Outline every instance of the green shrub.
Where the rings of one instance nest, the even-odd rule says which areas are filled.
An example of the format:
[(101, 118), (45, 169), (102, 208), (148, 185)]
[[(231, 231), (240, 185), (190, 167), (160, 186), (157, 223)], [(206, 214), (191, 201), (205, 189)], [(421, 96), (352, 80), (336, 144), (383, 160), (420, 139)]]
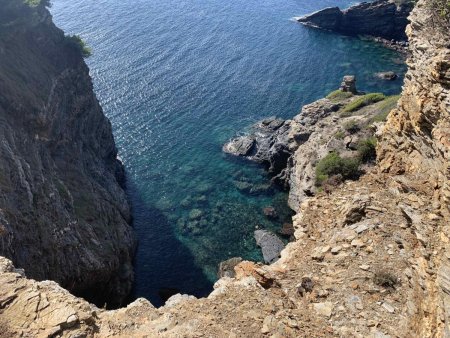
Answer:
[(359, 166), (360, 162), (359, 158), (343, 158), (336, 152), (331, 152), (317, 163), (316, 170), (316, 185), (321, 186), (323, 182), (327, 180), (330, 176), (341, 175), (344, 180), (349, 179), (356, 179), (359, 175)]
[(382, 122), (386, 121), (387, 117), (391, 111), (395, 108), (400, 97), (400, 95), (393, 95), (395, 96), (390, 96), (381, 102), (378, 109), (379, 111), (371, 120), (371, 122)]
[(50, 0), (24, 0), (25, 3), (31, 7), (43, 6), (47, 7), (51, 7), (51, 5)]
[(332, 101), (340, 101), (344, 100), (353, 96), (353, 94), (349, 92), (345, 92), (341, 90), (335, 90), (326, 96), (326, 98)]
[(348, 133), (353, 134), (357, 132), (361, 129), (357, 121), (355, 120), (351, 120), (344, 123), (343, 127)]
[(450, 0), (429, 0), (427, 3), (429, 7), (434, 15), (442, 20), (441, 22), (444, 26), (449, 27), (450, 27)]
[(345, 133), (341, 130), (340, 130), (336, 132), (334, 136), (335, 138), (340, 140), (343, 139), (344, 139), (345, 135)]
[(342, 111), (346, 113), (354, 112), (355, 111), (363, 107), (383, 100), (386, 98), (384, 94), (380, 93), (370, 93), (372, 94), (367, 94), (360, 97), (351, 102), (344, 107)]
[(370, 137), (370, 138), (363, 140), (359, 142), (357, 148), (358, 156), (361, 162), (364, 163), (372, 162), (372, 161), (376, 160), (376, 144), (377, 142), (375, 137)]
[(82, 39), (80, 36), (76, 35), (71, 35), (73, 36), (66, 36), (65, 39), (67, 44), (78, 51), (82, 56), (86, 58), (92, 55), (92, 51)]

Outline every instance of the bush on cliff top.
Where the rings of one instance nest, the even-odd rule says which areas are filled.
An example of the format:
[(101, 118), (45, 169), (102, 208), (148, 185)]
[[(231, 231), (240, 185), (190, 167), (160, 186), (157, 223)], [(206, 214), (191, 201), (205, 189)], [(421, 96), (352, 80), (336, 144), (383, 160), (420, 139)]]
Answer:
[(381, 102), (378, 109), (378, 113), (371, 119), (371, 122), (382, 122), (386, 121), (387, 117), (391, 111), (395, 108), (400, 97), (400, 95), (393, 95), (395, 96), (390, 96)]
[(319, 186), (330, 177), (337, 175), (341, 175), (344, 180), (349, 179), (356, 179), (359, 175), (359, 169), (360, 162), (359, 158), (343, 158), (336, 152), (331, 152), (326, 156), (319, 161), (316, 167), (316, 185)]
[(32, 7), (43, 6), (47, 7), (51, 7), (51, 5), (50, 0), (24, 0), (24, 2), (28, 5)]
[(370, 137), (370, 138), (363, 140), (359, 142), (357, 148), (358, 156), (361, 162), (363, 163), (367, 163), (372, 162), (376, 160), (376, 146), (377, 142), (375, 137)]
[(66, 36), (65, 39), (67, 44), (71, 47), (78, 51), (82, 56), (86, 58), (92, 55), (92, 51), (91, 50), (87, 45), (81, 38), (81, 37), (77, 35), (73, 35), (71, 36)]
[(344, 92), (338, 89), (330, 93), (326, 96), (326, 98), (332, 101), (336, 102), (344, 100), (353, 96), (353, 94), (349, 92)]
[(351, 102), (344, 107), (342, 111), (345, 113), (353, 112), (363, 107), (383, 100), (386, 98), (384, 94), (380, 93), (370, 93), (372, 94), (367, 94), (360, 97)]

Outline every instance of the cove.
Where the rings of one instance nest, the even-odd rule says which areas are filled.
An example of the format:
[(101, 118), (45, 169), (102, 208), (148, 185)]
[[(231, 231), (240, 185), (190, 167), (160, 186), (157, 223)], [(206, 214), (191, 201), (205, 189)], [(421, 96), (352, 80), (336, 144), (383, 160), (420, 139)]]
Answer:
[[(236, 256), (258, 261), (262, 258), (253, 238), (255, 226), (276, 232), (292, 215), (286, 204), (287, 194), (270, 185), (264, 168), (223, 154), (221, 150), (222, 144), (260, 119), (271, 116), (289, 118), (297, 114), (302, 105), (320, 98), (338, 87), (344, 74), (355, 74), (358, 80), (358, 88), (367, 92), (399, 93), (406, 68), (398, 54), (373, 43), (304, 27), (289, 19), (329, 6), (349, 6), (351, 1), (327, 0), (246, 1), (192, 0), (182, 1), (162, 0), (88, 1), (54, 0), (51, 10), (56, 24), (70, 34), (80, 34), (93, 50), (93, 55), (87, 59), (97, 96), (112, 124), (119, 152), (127, 169), (129, 198), (133, 206), (133, 225), (139, 241), (135, 264), (136, 277), (134, 297), (145, 297), (156, 305), (162, 305), (164, 294), (176, 291), (205, 297), (216, 279), (217, 266), (220, 261)], [(372, 74), (382, 71), (394, 71), (401, 76), (393, 82), (380, 81)], [(273, 221), (263, 216), (262, 209), (270, 204), (278, 210), (279, 218)], [(247, 194), (242, 188), (246, 183), (254, 187), (257, 193)]]

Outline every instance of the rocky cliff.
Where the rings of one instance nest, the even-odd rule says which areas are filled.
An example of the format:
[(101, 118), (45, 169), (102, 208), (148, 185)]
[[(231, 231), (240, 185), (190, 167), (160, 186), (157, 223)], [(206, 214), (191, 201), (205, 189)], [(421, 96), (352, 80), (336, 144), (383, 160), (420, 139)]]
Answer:
[(130, 291), (133, 275), (131, 263), (133, 240), (129, 225), (130, 211), (125, 194), (118, 181), (122, 168), (116, 157), (116, 150), (110, 123), (105, 117), (95, 97), (88, 69), (76, 45), (54, 26), (49, 13), (44, 6), (27, 4), (19, 0), (0, 0), (0, 7), (0, 253), (11, 259), (17, 267), (26, 269), (28, 276), (39, 280), (52, 279), (76, 294), (102, 304), (106, 301), (118, 304)]
[[(0, 259), (0, 335), (11, 336), (73, 337), (77, 336), (104, 337), (118, 336), (125, 337), (365, 337), (450, 337), (450, 260), (448, 220), (448, 136), (449, 114), (448, 59), (449, 51), (448, 31), (441, 31), (424, 0), (420, 0), (411, 17), (412, 23), (409, 29), (412, 56), (409, 62), (410, 69), (403, 94), (397, 109), (391, 114), (385, 126), (378, 131), (378, 166), (372, 167), (358, 180), (349, 180), (327, 192), (317, 192), (296, 205), (297, 213), (294, 217), (295, 241), (288, 245), (277, 262), (269, 266), (244, 261), (235, 266), (235, 276), (219, 279), (212, 294), (202, 299), (179, 295), (172, 297), (163, 308), (156, 309), (142, 298), (120, 310), (106, 311), (73, 296), (53, 282), (37, 282), (28, 278), (7, 259)], [(301, 156), (300, 146), (294, 156)]]
[(410, 1), (404, 1), (397, 4), (390, 0), (378, 0), (371, 2), (364, 2), (342, 11), (337, 7), (330, 7), (303, 17), (297, 19), (298, 22), (310, 26), (333, 31), (349, 35), (366, 35), (378, 37), (390, 40), (405, 41), (407, 38), (405, 33), (405, 29), (408, 23), (407, 18), (413, 6)]

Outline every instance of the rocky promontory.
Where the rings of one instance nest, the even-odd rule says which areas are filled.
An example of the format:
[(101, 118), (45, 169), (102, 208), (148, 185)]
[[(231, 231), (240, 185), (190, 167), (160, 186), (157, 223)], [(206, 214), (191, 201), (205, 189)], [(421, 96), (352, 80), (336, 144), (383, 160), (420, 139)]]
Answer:
[[(398, 96), (387, 97), (380, 93), (363, 94), (357, 91), (354, 76), (345, 76), (341, 88), (331, 93), (325, 98), (316, 101), (303, 107), (300, 113), (290, 120), (284, 120), (274, 117), (266, 119), (254, 125), (248, 134), (232, 139), (222, 148), (227, 153), (245, 158), (266, 165), (274, 181), (290, 191), (289, 196), (289, 205), (296, 211), (303, 200), (314, 195), (319, 191), (326, 190), (341, 183), (346, 179), (359, 177), (366, 168), (374, 164), (375, 140), (374, 136), (380, 123), (384, 121), (388, 113), (396, 104)], [(326, 164), (327, 158), (334, 166), (338, 162), (343, 166), (354, 161), (359, 163), (359, 169), (354, 168), (354, 174), (334, 172), (330, 174), (323, 180), (317, 170), (321, 162)]]
[(296, 18), (298, 22), (309, 26), (332, 31), (348, 35), (365, 35), (382, 38), (387, 40), (406, 41), (407, 37), (405, 31), (408, 21), (408, 17), (413, 7), (412, 1), (404, 0), (406, 1), (396, 3), (391, 0), (379, 0), (371, 2), (365, 2), (353, 6), (343, 11), (336, 7), (330, 7), (300, 18)]
[[(305, 110), (304, 117), (291, 120), (291, 124), (311, 128), (309, 149), (301, 148), (306, 142), (300, 143), (288, 162), (296, 167), (307, 150), (320, 146), (318, 152), (327, 152), (325, 145), (331, 148), (331, 163), (343, 164), (342, 159), (336, 162), (335, 140), (350, 137), (347, 151), (355, 157), (352, 149), (356, 123), (343, 124), (345, 120), (355, 119), (359, 126), (375, 109), (366, 132), (376, 125), (377, 163), (368, 162), (361, 177), (344, 181), (328, 189), (322, 185), (322, 190), (291, 205), (297, 212), (293, 219), (295, 241), (288, 244), (277, 261), (269, 266), (233, 258), (222, 269), (229, 272), (214, 285), (214, 291), (206, 298), (197, 299), (183, 295), (174, 295), (163, 307), (156, 309), (145, 299), (138, 299), (125, 308), (107, 311), (71, 294), (54, 282), (32, 280), (24, 271), (7, 259), (0, 257), (0, 336), (11, 337), (303, 337), (339, 337), (376, 338), (411, 337), (430, 338), (450, 336), (450, 251), (449, 209), (450, 99), (450, 36), (425, 0), (419, 0), (411, 16), (411, 24), (407, 31), (410, 41), (411, 57), (408, 62), (409, 68), (401, 98), (396, 106), (396, 98), (366, 97), (340, 91), (331, 93), (323, 102), (318, 101)], [(322, 141), (318, 129), (322, 123), (328, 133)], [(323, 108), (337, 103), (338, 110), (325, 113)], [(95, 250), (87, 243), (79, 243), (88, 246), (80, 251)], [(27, 202), (26, 195), (14, 200)], [(369, 98), (376, 101), (361, 107)], [(326, 115), (316, 120), (315, 115), (322, 113)], [(1, 220), (2, 229), (10, 225)], [(31, 226), (21, 231), (35, 231)], [(0, 56), (8, 49), (3, 47)]]
[(53, 280), (69, 290), (99, 304), (119, 305), (130, 291), (133, 279), (132, 261), (134, 242), (130, 225), (130, 210), (123, 188), (123, 167), (116, 157), (117, 152), (109, 121), (105, 116), (94, 94), (89, 72), (76, 39), (68, 37), (52, 23), (50, 14), (44, 5), (45, 1), (1, 0), (0, 5), (0, 195), (0, 254), (11, 259), (17, 267), (27, 270), (27, 275), (38, 280)]

